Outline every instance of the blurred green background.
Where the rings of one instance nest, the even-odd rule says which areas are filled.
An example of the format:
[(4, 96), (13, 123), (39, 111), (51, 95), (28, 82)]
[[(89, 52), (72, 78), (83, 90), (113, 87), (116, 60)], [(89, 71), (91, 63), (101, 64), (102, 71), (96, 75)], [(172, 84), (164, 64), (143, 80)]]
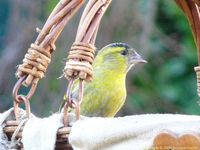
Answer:
[[(113, 0), (112, 4), (104, 16), (98, 33), (96, 45), (99, 49), (108, 43), (117, 42), (125, 42), (131, 45), (143, 56), (148, 60), (148, 64), (142, 65), (138, 65), (129, 72), (127, 80), (127, 91), (128, 95), (125, 106), (118, 114), (120, 116), (147, 113), (175, 113), (200, 114), (200, 109), (198, 103), (198, 98), (196, 92), (196, 82), (194, 68), (197, 64), (197, 54), (189, 24), (181, 11), (173, 0)], [(16, 66), (20, 64), (31, 42), (34, 42), (37, 36), (35, 29), (37, 27), (42, 28), (49, 14), (59, 0), (1, 0), (0, 3), (0, 113), (12, 107), (13, 100), (11, 96), (12, 88), (17, 80), (15, 77)], [(80, 17), (83, 10), (82, 8), (77, 15), (68, 24), (56, 43), (57, 49), (53, 55), (52, 60), (45, 78), (41, 80), (34, 96), (31, 100), (31, 106), (33, 113), (39, 116), (47, 116), (57, 111), (67, 86), (67, 82), (65, 78), (58, 79), (62, 73), (67, 55), (67, 51), (70, 47), (74, 40)], [(28, 89), (23, 88), (22, 92), (26, 93)]]

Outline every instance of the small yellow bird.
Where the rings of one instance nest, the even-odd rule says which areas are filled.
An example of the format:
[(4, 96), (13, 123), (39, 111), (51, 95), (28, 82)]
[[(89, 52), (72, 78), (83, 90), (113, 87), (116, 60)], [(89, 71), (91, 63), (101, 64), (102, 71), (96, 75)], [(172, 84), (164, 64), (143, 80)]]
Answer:
[[(146, 61), (129, 45), (125, 43), (113, 43), (108, 45), (100, 50), (95, 58), (93, 65), (93, 70), (94, 72), (93, 77), (93, 81), (85, 84), (83, 101), (81, 104), (81, 115), (90, 117), (94, 116), (105, 117), (113, 117), (120, 109), (123, 105), (125, 101), (126, 97), (126, 86), (125, 84), (126, 76), (131, 67), (138, 63), (146, 63)], [(78, 96), (78, 82), (76, 82), (72, 91), (72, 98), (76, 99)]]

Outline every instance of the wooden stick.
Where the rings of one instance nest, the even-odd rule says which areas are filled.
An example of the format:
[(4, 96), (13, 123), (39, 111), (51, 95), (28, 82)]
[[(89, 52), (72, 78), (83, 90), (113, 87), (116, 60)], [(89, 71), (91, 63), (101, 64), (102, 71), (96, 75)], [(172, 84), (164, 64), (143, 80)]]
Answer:
[[(53, 49), (55, 48), (54, 44), (60, 34), (68, 22), (80, 8), (82, 5), (84, 1), (82, 0), (61, 0), (57, 5), (48, 18), (45, 24), (39, 34), (35, 42), (35, 44), (39, 45), (39, 46), (43, 47), (48, 51), (52, 52), (52, 47)], [(28, 86), (32, 83), (33, 84), (37, 84), (37, 83), (39, 80), (39, 78), (34, 78), (34, 76), (30, 74), (29, 74), (23, 84), (23, 85)], [(34, 67), (32, 69), (33, 72), (36, 72), (38, 68)], [(18, 73), (21, 75), (23, 74)]]
[(85, 34), (86, 34), (87, 29), (88, 29), (90, 24), (96, 13), (103, 5), (104, 4), (100, 1), (97, 1), (92, 7), (87, 15), (87, 17), (85, 17), (85, 19), (83, 23), (81, 25), (82, 28), (78, 31), (80, 31), (77, 36), (76, 41), (82, 41), (86, 40), (84, 41), (89, 41), (89, 39), (83, 39)]

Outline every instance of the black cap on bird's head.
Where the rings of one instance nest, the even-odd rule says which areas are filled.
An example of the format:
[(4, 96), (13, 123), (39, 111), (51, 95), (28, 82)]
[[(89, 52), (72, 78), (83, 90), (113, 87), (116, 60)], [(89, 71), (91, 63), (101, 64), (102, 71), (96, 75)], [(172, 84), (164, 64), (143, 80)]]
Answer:
[(133, 66), (138, 63), (146, 63), (147, 61), (142, 58), (135, 50), (134, 48), (129, 45), (125, 43), (113, 43), (106, 46), (101, 50), (99, 52), (97, 56), (101, 59), (103, 59), (103, 63), (107, 63), (105, 64), (111, 68), (109, 69), (113, 69), (115, 68), (119, 70), (120, 68), (123, 69), (123, 68), (127, 71)]
[(121, 55), (128, 56), (128, 59), (130, 60), (128, 60), (130, 64), (143, 63), (147, 63), (147, 61), (142, 58), (141, 55), (140, 55), (136, 52), (134, 48), (129, 45), (125, 43), (114, 43), (110, 44), (110, 47), (118, 47), (125, 48), (121, 50)]

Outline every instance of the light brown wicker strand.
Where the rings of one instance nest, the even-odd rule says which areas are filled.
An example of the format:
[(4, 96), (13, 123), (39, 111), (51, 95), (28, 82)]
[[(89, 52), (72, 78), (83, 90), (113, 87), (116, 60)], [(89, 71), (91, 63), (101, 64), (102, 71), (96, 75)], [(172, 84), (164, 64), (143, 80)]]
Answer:
[[(80, 115), (80, 105), (83, 99), (84, 85), (84, 81), (91, 81), (93, 76), (93, 70), (92, 65), (94, 58), (94, 53), (95, 49), (93, 45), (94, 45), (96, 38), (101, 19), (102, 17), (112, 0), (89, 0), (87, 5), (84, 11), (79, 24), (75, 41), (70, 50), (68, 60), (67, 60), (65, 68), (63, 69), (64, 75), (68, 80), (69, 78), (69, 84), (66, 93), (66, 98), (67, 96), (63, 109), (64, 107), (64, 115), (63, 122), (66, 127), (68, 125), (68, 121), (67, 116), (68, 107), (75, 109), (76, 117), (78, 119)], [(78, 77), (79, 79), (79, 93), (77, 97), (76, 101), (71, 98), (72, 87), (73, 87), (74, 82)], [(81, 45), (76, 45), (79, 44)]]
[(28, 121), (28, 118), (25, 118), (21, 120), (17, 127), (14, 131), (11, 137), (11, 141), (10, 146), (12, 148), (18, 146), (16, 145), (21, 145), (21, 141), (20, 139), (19, 141), (17, 136), (22, 128), (23, 128), (24, 124)]
[(200, 66), (196, 66), (198, 67), (194, 67), (194, 69), (196, 72), (197, 86), (197, 93), (200, 98)]
[[(93, 76), (92, 73), (93, 73), (92, 64), (94, 57), (94, 53), (95, 49), (93, 45), (94, 45), (97, 33), (99, 27), (100, 21), (105, 11), (111, 2), (111, 0), (94, 1), (90, 0), (87, 5), (85, 9), (81, 18), (77, 32), (77, 35), (74, 44), (73, 44), (69, 53), (68, 60), (64, 69), (64, 74), (67, 79), (76, 78), (78, 78), (87, 81), (91, 81)], [(75, 52), (74, 50), (74, 45), (77, 45), (77, 43), (81, 44), (81, 46), (76, 48)], [(88, 51), (88, 47), (83, 45), (86, 44), (90, 47), (90, 52)]]
[(68, 14), (71, 9), (72, 6), (72, 9), (75, 5), (76, 7), (77, 1), (64, 0), (66, 1), (65, 5), (64, 7), (62, 1), (59, 2), (57, 6), (60, 8), (58, 8), (56, 7), (50, 15), (42, 30), (41, 29), (40, 33), (37, 38), (36, 41), (37, 44), (41, 43), (44, 38), (45, 38), (52, 28), (52, 26), (58, 23), (60, 19), (61, 21), (63, 17), (67, 14)]
[[(66, 74), (65, 74), (68, 79), (72, 79), (70, 78), (74, 77), (74, 73), (77, 72), (77, 76), (81, 79), (88, 81), (90, 81), (92, 78), (92, 70), (93, 72), (92, 63), (94, 58), (95, 48), (95, 47), (90, 44), (83, 43), (79, 42), (75, 43), (72, 46), (68, 56), (68, 61), (65, 66), (64, 70), (66, 70)], [(79, 73), (78, 75), (78, 72), (85, 72), (83, 73)], [(77, 61), (78, 60), (80, 61)]]
[[(44, 29), (39, 30), (39, 34), (34, 44), (42, 48), (47, 52), (50, 54), (55, 50), (55, 42), (58, 37), (69, 20), (70, 20), (83, 4), (83, 0), (61, 0), (57, 5), (47, 20), (43, 28)], [(27, 77), (23, 83), (25, 86), (29, 86), (31, 84), (37, 84), (40, 78), (44, 77), (44, 74), (47, 69), (48, 65), (43, 68), (44, 67), (40, 65), (39, 64), (40, 68), (39, 70), (38, 67), (35, 62), (29, 61), (27, 62), (26, 58), (24, 58), (24, 60), (23, 64), (19, 65), (19, 67), (16, 74), (18, 78), (22, 77), (23, 75), (27, 75)], [(41, 61), (46, 61), (42, 59), (41, 59)], [(42, 71), (42, 73), (40, 69), (44, 70)]]
[(193, 69), (196, 71), (197, 83), (197, 93), (200, 98), (200, 6), (200, 0), (176, 0), (176, 2), (183, 11), (188, 19), (189, 22), (192, 29), (193, 36), (196, 44), (197, 50), (198, 62), (198, 66)]
[(192, 0), (193, 2), (200, 6), (200, 0)]
[(190, 0), (189, 5), (190, 7), (192, 12), (193, 20), (193, 24), (192, 22), (193, 28), (193, 33), (195, 40), (196, 44), (198, 51), (197, 49), (198, 61), (198, 66), (193, 69), (196, 71), (197, 85), (197, 93), (200, 98), (200, 9), (196, 3), (195, 2), (191, 2)]
[[(23, 64), (19, 65), (16, 74), (19, 80), (23, 82), (23, 85), (28, 86), (32, 84), (31, 88), (27, 95), (21, 95), (17, 93), (22, 84), (18, 82), (15, 86), (13, 90), (13, 96), (16, 104), (15, 111), (18, 110), (19, 103), (21, 103), (20, 98), (20, 96), (25, 98), (29, 100), (33, 95), (38, 82), (40, 78), (44, 77), (44, 75), (51, 60), (51, 53), (55, 50), (56, 46), (55, 47), (55, 42), (65, 26), (68, 22), (80, 8), (85, 0), (60, 0), (59, 2), (47, 20), (42, 30), (38, 28), (36, 29), (39, 33), (35, 43), (31, 44), (31, 45), (26, 54), (23, 60)], [(70, 132), (70, 128), (66, 127), (58, 130), (56, 146), (63, 148), (67, 148), (67, 150), (72, 149), (68, 142), (68, 133)], [(14, 133), (16, 133), (16, 138), (21, 139), (22, 135), (23, 125), (18, 132), (15, 132), (20, 123), (16, 121), (7, 121), (4, 130), (10, 140)], [(19, 149), (23, 149), (23, 145), (19, 145)], [(18, 114), (15, 113), (17, 119)]]
[[(68, 137), (71, 130), (71, 127), (61, 127), (63, 128), (59, 128), (57, 132), (57, 140), (56, 140), (58, 145), (62, 144), (64, 141), (64, 145), (70, 147), (69, 142), (68, 144), (65, 142), (68, 142)], [(6, 125), (3, 130), (5, 134), (9, 137), (7, 138), (11, 138), (12, 135), (16, 130), (20, 122), (18, 121), (8, 121), (7, 120)], [(24, 124), (20, 129), (16, 136), (17, 139), (22, 138), (22, 133), (24, 126)]]
[(196, 44), (198, 51), (197, 50), (198, 58), (198, 64), (199, 66), (195, 67), (194, 70), (196, 71), (197, 85), (197, 93), (200, 98), (200, 10), (200, 9), (197, 4), (193, 2), (194, 3), (190, 3), (190, 7), (192, 8), (192, 12), (194, 19), (194, 29), (196, 30), (192, 31), (195, 33), (193, 33), (195, 38)]
[[(30, 48), (28, 49), (27, 53), (24, 58), (23, 60), (23, 64), (19, 65), (17, 72), (17, 76), (23, 76), (25, 74), (30, 74), (35, 78), (39, 78), (39, 79), (44, 77), (44, 73), (46, 72), (48, 65), (49, 64), (51, 60), (51, 56), (50, 52), (45, 50), (45, 49), (41, 47), (36, 45), (37, 44), (31, 44)], [(31, 69), (34, 67), (38, 69), (35, 70)]]

